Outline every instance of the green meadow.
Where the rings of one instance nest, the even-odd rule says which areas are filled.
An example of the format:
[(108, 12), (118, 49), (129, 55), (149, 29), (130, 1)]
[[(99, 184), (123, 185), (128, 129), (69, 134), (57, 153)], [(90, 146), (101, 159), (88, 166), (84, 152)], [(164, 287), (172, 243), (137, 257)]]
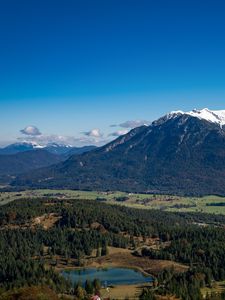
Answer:
[(225, 197), (214, 196), (194, 197), (185, 197), (166, 195), (133, 194), (121, 192), (108, 192), (86, 191), (64, 190), (44, 190), (28, 190), (20, 192), (0, 192), (0, 206), (12, 201), (24, 198), (32, 198), (47, 197), (59, 199), (74, 199), (93, 200), (100, 201), (111, 204), (123, 205), (136, 208), (149, 209), (155, 209), (176, 212), (197, 212), (219, 214), (225, 214)]

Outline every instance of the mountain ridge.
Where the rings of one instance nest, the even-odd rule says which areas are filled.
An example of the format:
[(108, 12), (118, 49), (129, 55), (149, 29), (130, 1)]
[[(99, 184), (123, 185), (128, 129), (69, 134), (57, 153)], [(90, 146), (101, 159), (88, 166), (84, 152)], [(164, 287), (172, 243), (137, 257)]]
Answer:
[(64, 159), (61, 156), (54, 154), (42, 149), (35, 149), (37, 150), (20, 152), (15, 154), (4, 155), (0, 155), (0, 183), (9, 183), (10, 179), (19, 174), (24, 173), (29, 171), (33, 171), (36, 169), (46, 167), (60, 162)]
[(191, 111), (187, 112), (185, 112), (180, 110), (176, 111), (173, 111), (166, 115), (169, 118), (171, 118), (177, 115), (189, 115), (193, 117), (195, 117), (201, 120), (206, 120), (206, 121), (220, 125), (222, 128), (225, 124), (225, 110), (210, 110), (207, 108), (205, 108), (201, 110), (195, 109)]
[(144, 126), (133, 129), (127, 134), (120, 137), (106, 145), (89, 152), (76, 156), (72, 156), (67, 160), (52, 167), (38, 170), (31, 177), (30, 174), (19, 176), (12, 184), (16, 185), (34, 187), (65, 188), (95, 190), (117, 190), (133, 192), (160, 193), (169, 193), (191, 195), (214, 194), (225, 195), (225, 132), (218, 123), (213, 122), (187, 114), (182, 114), (178, 113), (172, 117), (165, 116), (154, 122), (149, 126)]
[(23, 152), (36, 150), (40, 149), (48, 151), (50, 153), (60, 155), (66, 155), (68, 156), (74, 154), (79, 154), (88, 151), (92, 150), (97, 147), (93, 145), (78, 147), (77, 147), (69, 145), (59, 144), (55, 143), (39, 144), (35, 142), (18, 142), (5, 146), (7, 147), (1, 148), (0, 149), (0, 155), (9, 155)]

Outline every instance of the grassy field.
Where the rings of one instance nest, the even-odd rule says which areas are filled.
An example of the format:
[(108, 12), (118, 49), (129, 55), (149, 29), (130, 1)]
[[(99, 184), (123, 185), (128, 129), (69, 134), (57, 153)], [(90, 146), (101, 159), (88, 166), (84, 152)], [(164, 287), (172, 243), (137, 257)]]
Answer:
[(201, 290), (203, 297), (206, 297), (207, 294), (217, 293), (219, 294), (225, 291), (225, 281), (220, 281), (222, 282), (214, 282), (211, 288), (208, 288), (206, 287), (202, 289)]
[[(24, 198), (47, 197), (62, 199), (76, 199), (93, 200), (102, 201), (109, 204), (114, 204), (123, 205), (136, 208), (149, 209), (156, 209), (168, 211), (191, 212), (198, 212), (218, 214), (225, 214), (225, 197), (214, 196), (196, 197), (183, 197), (167, 195), (158, 195), (136, 194), (131, 194), (120, 192), (90, 192), (84, 191), (62, 190), (29, 190), (21, 192), (0, 192), (0, 205), (3, 205), (7, 203), (12, 201), (17, 200)], [(220, 203), (220, 206), (214, 205)], [(221, 206), (221, 203), (224, 203), (224, 206)]]
[(103, 299), (107, 298), (120, 300), (129, 299), (139, 299), (139, 297), (143, 288), (146, 286), (144, 285), (120, 285), (112, 288), (103, 289), (101, 290), (101, 294)]

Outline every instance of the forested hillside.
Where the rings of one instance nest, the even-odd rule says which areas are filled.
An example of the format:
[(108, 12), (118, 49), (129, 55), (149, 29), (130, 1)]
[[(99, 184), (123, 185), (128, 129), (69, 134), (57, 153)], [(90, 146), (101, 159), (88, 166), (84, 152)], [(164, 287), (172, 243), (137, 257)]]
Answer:
[[(65, 264), (73, 264), (77, 266), (85, 264), (87, 257), (92, 255), (93, 250), (102, 250), (102, 255), (107, 255), (107, 247), (112, 246), (118, 248), (133, 248), (133, 254), (155, 261), (160, 260), (179, 262), (189, 267), (189, 271), (180, 273), (174, 270), (167, 269), (167, 271), (160, 270), (155, 274), (157, 283), (153, 289), (143, 291), (142, 297), (153, 293), (157, 295), (173, 294), (185, 300), (190, 299), (202, 299), (200, 288), (206, 286), (210, 286), (213, 280), (219, 281), (225, 279), (224, 265), (225, 261), (224, 251), (225, 247), (225, 238), (224, 231), (225, 217), (221, 216), (188, 214), (182, 213), (169, 213), (158, 211), (137, 210), (119, 206), (108, 205), (97, 201), (83, 200), (57, 200), (46, 197), (41, 199), (30, 199), (15, 201), (0, 208), (0, 287), (2, 291), (30, 285), (46, 284), (57, 292), (70, 293), (70, 283), (65, 281), (56, 271), (58, 263), (63, 260)], [(137, 248), (140, 238), (144, 241), (148, 239), (156, 240), (163, 246), (158, 248), (145, 247)], [(203, 227), (196, 224), (196, 222), (205, 222), (205, 224), (213, 224)]]

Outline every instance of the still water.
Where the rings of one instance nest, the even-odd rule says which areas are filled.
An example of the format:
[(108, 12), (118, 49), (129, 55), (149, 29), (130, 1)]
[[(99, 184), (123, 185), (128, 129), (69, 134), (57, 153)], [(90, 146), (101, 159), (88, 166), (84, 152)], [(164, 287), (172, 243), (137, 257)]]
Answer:
[(95, 280), (96, 279), (100, 280), (101, 284), (106, 286), (113, 285), (128, 285), (146, 283), (153, 281), (152, 277), (143, 275), (142, 273), (133, 269), (123, 268), (110, 268), (104, 269), (89, 268), (85, 269), (75, 270), (70, 270), (61, 272), (61, 274), (66, 278), (73, 282), (71, 283), (81, 282), (83, 285), (87, 279), (91, 281)]

